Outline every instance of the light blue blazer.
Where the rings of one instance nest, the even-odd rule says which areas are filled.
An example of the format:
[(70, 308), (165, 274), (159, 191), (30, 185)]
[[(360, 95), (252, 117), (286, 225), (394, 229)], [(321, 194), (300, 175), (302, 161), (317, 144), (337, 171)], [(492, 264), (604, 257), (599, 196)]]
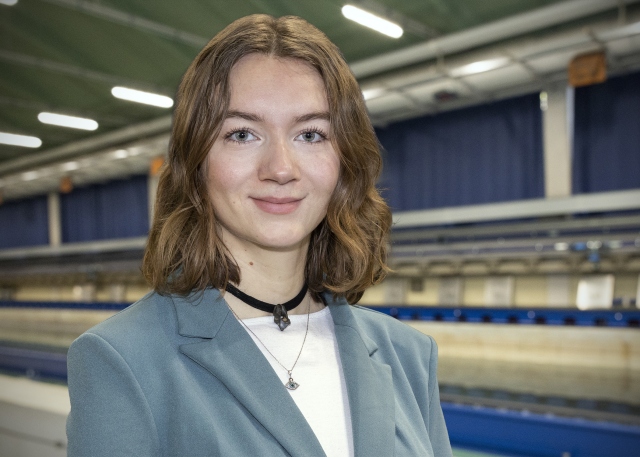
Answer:
[[(68, 382), (72, 408), (67, 423), (68, 457), (166, 456), (185, 457), (215, 456), (320, 457), (325, 454), (312, 430), (265, 357), (230, 311), (217, 289), (209, 289), (187, 297), (165, 296), (152, 293), (80, 336), (71, 346), (68, 353)], [(332, 315), (345, 378), (352, 419), (353, 439), (356, 457), (444, 457), (452, 455), (440, 404), (436, 377), (437, 347), (432, 339), (386, 315), (337, 300), (325, 294)]]

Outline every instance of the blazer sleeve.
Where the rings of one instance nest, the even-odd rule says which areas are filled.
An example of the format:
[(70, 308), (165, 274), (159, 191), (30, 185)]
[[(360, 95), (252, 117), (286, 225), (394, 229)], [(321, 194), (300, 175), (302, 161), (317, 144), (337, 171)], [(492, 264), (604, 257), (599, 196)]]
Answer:
[(436, 342), (430, 335), (431, 345), (431, 350), (429, 364), (428, 388), (429, 390), (429, 407), (427, 423), (429, 437), (436, 457), (448, 457), (452, 456), (452, 451), (446, 426), (440, 402), (439, 391), (437, 379), (437, 369), (438, 351)]
[(71, 411), (67, 421), (68, 457), (108, 457), (118, 456), (155, 457), (161, 455), (157, 431), (151, 411), (142, 389), (127, 362), (104, 338), (92, 333), (84, 333), (72, 344), (68, 352), (68, 383), (71, 406)]

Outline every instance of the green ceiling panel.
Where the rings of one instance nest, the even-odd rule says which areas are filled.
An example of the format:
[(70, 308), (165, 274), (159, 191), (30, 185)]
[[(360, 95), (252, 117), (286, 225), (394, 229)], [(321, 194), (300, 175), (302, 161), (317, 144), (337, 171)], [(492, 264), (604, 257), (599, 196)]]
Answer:
[[(116, 83), (154, 91), (173, 96), (183, 73), (201, 46), (139, 26), (140, 21), (148, 21), (199, 37), (204, 43), (233, 20), (251, 13), (265, 13), (277, 16), (292, 14), (301, 16), (321, 29), (341, 48), (348, 61), (352, 62), (425, 41), (425, 37), (407, 32), (401, 39), (394, 40), (351, 22), (342, 16), (341, 9), (346, 2), (335, 0), (239, 0), (231, 1), (209, 0), (19, 0), (17, 5), (10, 7), (0, 5), (0, 128), (39, 136), (44, 140), (43, 151), (92, 134), (42, 125), (35, 118), (41, 108), (95, 118), (100, 124), (99, 133), (164, 116), (171, 111), (118, 100), (111, 96), (110, 89)], [(553, 3), (557, 0), (377, 0), (378, 4), (391, 9), (444, 35)], [(19, 154), (14, 147), (0, 145), (0, 162)], [(91, 9), (96, 6), (120, 15), (118, 20)]]

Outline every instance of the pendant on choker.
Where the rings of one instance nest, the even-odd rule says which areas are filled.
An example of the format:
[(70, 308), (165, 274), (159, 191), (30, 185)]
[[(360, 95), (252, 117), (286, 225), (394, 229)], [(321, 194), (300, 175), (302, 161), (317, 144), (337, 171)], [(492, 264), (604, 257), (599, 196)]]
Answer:
[(283, 304), (274, 305), (276, 306), (273, 312), (274, 317), (274, 321), (281, 331), (282, 331), (289, 326), (291, 322), (288, 316), (286, 308)]
[(291, 322), (288, 316), (288, 312), (298, 306), (303, 300), (307, 292), (307, 284), (305, 283), (299, 293), (292, 299), (285, 303), (273, 305), (259, 300), (241, 291), (231, 284), (227, 284), (226, 290), (230, 293), (250, 306), (259, 310), (272, 313), (274, 317), (274, 322), (278, 327), (282, 331), (289, 326)]

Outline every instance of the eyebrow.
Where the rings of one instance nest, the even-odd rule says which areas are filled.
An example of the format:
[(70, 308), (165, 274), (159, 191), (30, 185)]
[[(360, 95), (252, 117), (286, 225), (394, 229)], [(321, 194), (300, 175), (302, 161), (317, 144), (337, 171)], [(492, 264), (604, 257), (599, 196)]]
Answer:
[(255, 114), (234, 110), (229, 110), (226, 117), (229, 118), (241, 118), (250, 121), (260, 122), (264, 122), (264, 118), (261, 116)]
[(330, 121), (330, 116), (329, 112), (323, 111), (321, 112), (314, 112), (302, 115), (295, 118), (296, 123), (306, 122), (312, 120), (318, 120), (316, 119)]
[[(330, 116), (329, 112), (323, 111), (318, 111), (305, 114), (298, 116), (294, 119), (295, 123), (299, 123), (317, 119), (329, 121), (330, 120)], [(260, 122), (264, 122), (264, 118), (261, 116), (256, 114), (235, 110), (230, 110), (227, 114), (226, 118), (239, 118), (244, 119), (249, 121)]]

